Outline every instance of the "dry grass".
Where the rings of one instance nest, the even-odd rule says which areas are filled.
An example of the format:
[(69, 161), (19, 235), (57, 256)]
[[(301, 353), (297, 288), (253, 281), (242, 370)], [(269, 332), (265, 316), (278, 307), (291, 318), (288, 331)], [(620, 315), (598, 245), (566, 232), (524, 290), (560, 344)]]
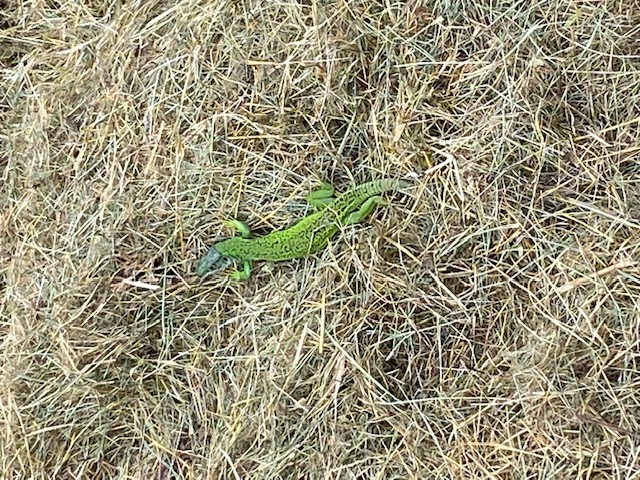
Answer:
[[(8, 1), (0, 18), (1, 103), (0, 204), (0, 466), (2, 478), (147, 478), (442, 478), (640, 478), (640, 76), (640, 8), (625, 1), (490, 2), (461, 0), (426, 2), (130, 2)], [(259, 234), (288, 225), (308, 212), (303, 197), (323, 178), (339, 187), (384, 176), (414, 176), (416, 188), (359, 225), (350, 227), (323, 252), (309, 259), (258, 266), (252, 279), (239, 285), (222, 276), (199, 282), (193, 263), (217, 237), (230, 234), (220, 223), (227, 217), (244, 217)]]

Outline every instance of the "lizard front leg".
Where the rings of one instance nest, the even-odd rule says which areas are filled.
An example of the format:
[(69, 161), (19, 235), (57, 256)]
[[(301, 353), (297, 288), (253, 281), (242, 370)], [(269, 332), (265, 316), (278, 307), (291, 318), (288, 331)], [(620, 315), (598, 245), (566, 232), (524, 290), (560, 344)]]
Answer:
[[(234, 220), (230, 220), (223, 222), (228, 226), (237, 230), (242, 238), (251, 238), (252, 234), (250, 228), (243, 222), (239, 220), (235, 219)], [(238, 281), (245, 280), (249, 278), (251, 274), (252, 266), (252, 262), (249, 260), (243, 260), (243, 270), (236, 270), (230, 274), (231, 278)]]
[(307, 197), (307, 202), (311, 205), (319, 209), (321, 209), (333, 201), (334, 188), (330, 183), (323, 182), (321, 188), (310, 193)]
[(389, 205), (389, 202), (380, 196), (374, 196), (367, 199), (361, 206), (359, 210), (348, 215), (344, 221), (344, 225), (347, 226), (361, 221), (370, 214), (377, 205), (382, 205), (384, 206)]
[(230, 275), (234, 280), (239, 281), (248, 279), (250, 277), (252, 268), (252, 262), (249, 260), (245, 260), (243, 263), (243, 270), (237, 270), (231, 273)]
[(243, 222), (239, 220), (233, 219), (235, 220), (226, 220), (222, 223), (238, 231), (242, 238), (251, 238), (252, 234), (250, 228)]

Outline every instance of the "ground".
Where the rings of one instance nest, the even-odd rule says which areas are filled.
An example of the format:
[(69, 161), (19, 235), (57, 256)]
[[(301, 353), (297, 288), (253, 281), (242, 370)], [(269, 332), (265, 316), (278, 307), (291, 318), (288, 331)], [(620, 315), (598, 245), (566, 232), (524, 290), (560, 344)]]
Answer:
[[(363, 1), (216, 1), (140, 2), (8, 0), (0, 18), (0, 476), (7, 479), (356, 478), (402, 479), (635, 478), (640, 475), (640, 264), (640, 10), (626, 1)], [(304, 197), (324, 180), (342, 191), (354, 184), (386, 176), (410, 179), (412, 191), (394, 194), (363, 223), (345, 228), (324, 251), (302, 260), (256, 265), (253, 277), (240, 283), (223, 274), (202, 280), (195, 275), (195, 263), (217, 239), (233, 234), (222, 221), (240, 217), (259, 235), (288, 226), (309, 212)]]

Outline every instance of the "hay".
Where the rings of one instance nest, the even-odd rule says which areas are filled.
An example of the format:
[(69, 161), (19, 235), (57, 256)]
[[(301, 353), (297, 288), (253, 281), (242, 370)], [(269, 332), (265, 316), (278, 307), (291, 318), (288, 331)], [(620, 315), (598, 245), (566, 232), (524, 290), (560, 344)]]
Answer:
[[(0, 16), (0, 142), (0, 433), (2, 478), (628, 478), (638, 474), (639, 392), (640, 114), (639, 13), (625, 2), (363, 2), (77, 2), (9, 2)], [(309, 212), (303, 196), (323, 179), (339, 188), (383, 176), (414, 177), (412, 195), (394, 195), (391, 207), (377, 209), (367, 222), (347, 228), (326, 250), (309, 259), (258, 266), (252, 279), (239, 285), (222, 276), (199, 282), (193, 263), (215, 239), (229, 234), (221, 222), (232, 217), (244, 218), (258, 234), (286, 226)]]

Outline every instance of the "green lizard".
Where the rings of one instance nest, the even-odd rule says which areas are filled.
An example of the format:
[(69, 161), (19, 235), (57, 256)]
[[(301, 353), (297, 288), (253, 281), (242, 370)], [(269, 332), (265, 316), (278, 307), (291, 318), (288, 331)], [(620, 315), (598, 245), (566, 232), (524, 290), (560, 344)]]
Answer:
[(330, 238), (339, 231), (341, 226), (347, 226), (361, 221), (378, 205), (389, 205), (379, 194), (388, 191), (397, 191), (408, 186), (408, 182), (395, 179), (382, 179), (365, 183), (355, 187), (333, 199), (334, 188), (330, 185), (324, 183), (322, 188), (310, 194), (307, 198), (310, 204), (319, 207), (318, 211), (304, 218), (289, 228), (271, 233), (265, 236), (253, 238), (249, 228), (243, 223), (235, 219), (224, 223), (238, 230), (242, 236), (227, 239), (215, 244), (200, 261), (197, 268), (197, 275), (202, 276), (225, 269), (233, 264), (243, 264), (243, 271), (236, 270), (230, 275), (237, 280), (247, 279), (251, 275), (252, 261), (280, 261), (303, 257), (319, 251), (327, 245)]

